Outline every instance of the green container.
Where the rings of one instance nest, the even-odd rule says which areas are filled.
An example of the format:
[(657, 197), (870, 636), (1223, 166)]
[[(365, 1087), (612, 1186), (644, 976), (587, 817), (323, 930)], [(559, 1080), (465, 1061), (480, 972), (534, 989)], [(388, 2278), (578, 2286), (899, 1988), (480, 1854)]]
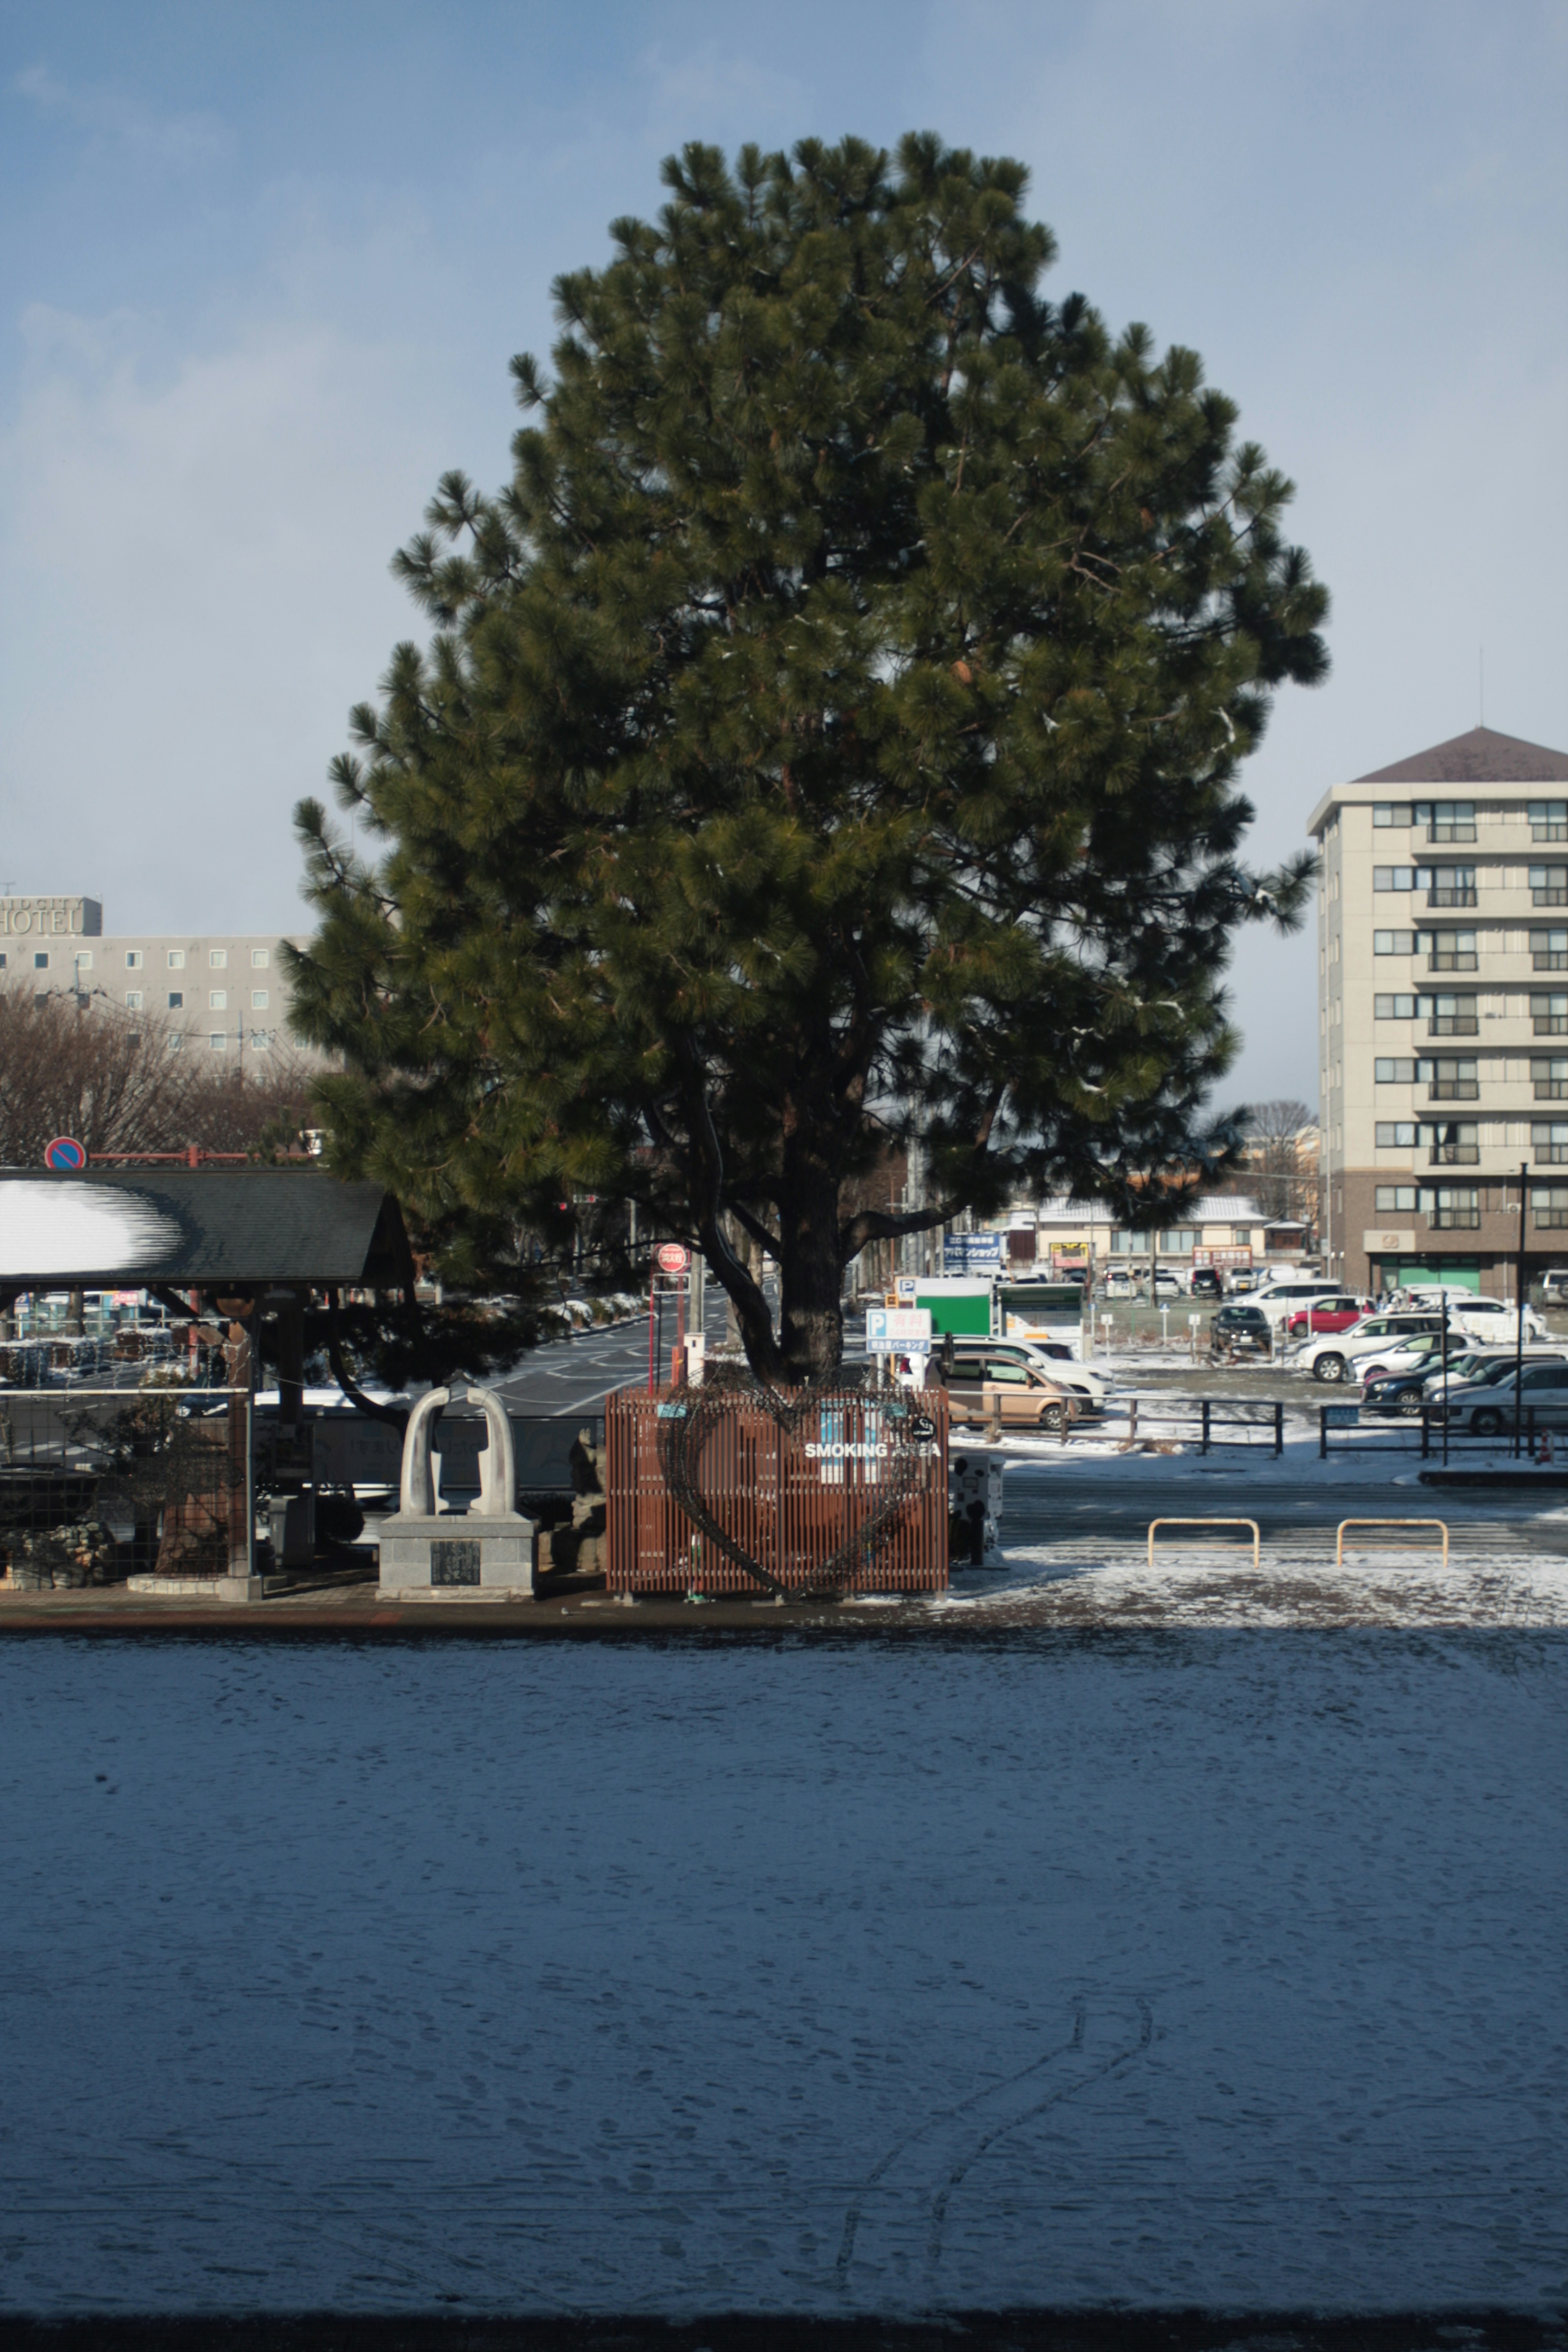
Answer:
[(933, 1337), (950, 1332), (957, 1336), (992, 1337), (992, 1294), (989, 1285), (960, 1292), (917, 1289), (913, 1305), (930, 1309)]

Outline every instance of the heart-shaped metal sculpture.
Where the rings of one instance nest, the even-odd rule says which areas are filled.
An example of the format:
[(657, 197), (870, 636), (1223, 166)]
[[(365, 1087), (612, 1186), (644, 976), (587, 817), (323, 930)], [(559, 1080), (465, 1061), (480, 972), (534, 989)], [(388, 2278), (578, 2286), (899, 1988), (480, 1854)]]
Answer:
[[(840, 1388), (810, 1388), (783, 1395), (753, 1379), (731, 1377), (689, 1391), (677, 1405), (661, 1408), (658, 1442), (660, 1464), (668, 1491), (709, 1545), (754, 1583), (779, 1597), (828, 1598), (841, 1592), (856, 1570), (867, 1564), (900, 1519), (914, 1494), (934, 1425), (906, 1396)], [(821, 1440), (815, 1451), (836, 1463), (839, 1477), (847, 1482), (851, 1465), (875, 1454), (875, 1477), (854, 1490), (877, 1494), (871, 1509), (850, 1527), (834, 1550), (809, 1569), (804, 1580), (791, 1586), (757, 1559), (719, 1517), (703, 1485), (702, 1460), (711, 1439), (743, 1403), (762, 1410), (779, 1430), (791, 1437), (815, 1415), (823, 1429), (861, 1424), (874, 1414), (875, 1440)]]

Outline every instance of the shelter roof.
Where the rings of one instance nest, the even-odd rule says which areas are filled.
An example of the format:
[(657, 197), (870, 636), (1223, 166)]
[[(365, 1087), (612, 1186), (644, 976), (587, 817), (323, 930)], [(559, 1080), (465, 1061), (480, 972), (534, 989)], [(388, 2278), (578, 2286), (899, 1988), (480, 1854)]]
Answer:
[(252, 1169), (237, 1171), (104, 1172), (76, 1175), (0, 1170), (0, 1286), (46, 1287), (245, 1286), (265, 1282), (350, 1286), (401, 1283), (409, 1266), (408, 1244), (395, 1202), (374, 1182), (344, 1182), (315, 1171)]
[(1359, 782), (1568, 782), (1568, 753), (1479, 726), (1464, 733), (1354, 780)]

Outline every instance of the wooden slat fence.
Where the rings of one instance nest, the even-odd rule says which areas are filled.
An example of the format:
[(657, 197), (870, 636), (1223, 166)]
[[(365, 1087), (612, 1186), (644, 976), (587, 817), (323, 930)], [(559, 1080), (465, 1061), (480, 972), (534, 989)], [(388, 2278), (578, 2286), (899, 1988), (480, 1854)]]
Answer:
[[(878, 1507), (892, 1445), (904, 1441), (890, 1424), (888, 1400), (862, 1392), (826, 1393), (784, 1423), (759, 1397), (742, 1391), (728, 1393), (700, 1451), (700, 1486), (706, 1507), (722, 1531), (786, 1590), (799, 1593), (819, 1586), (825, 1570)], [(689, 1412), (701, 1390), (636, 1388), (614, 1393), (605, 1401), (608, 1583), (611, 1591), (647, 1593), (758, 1594), (763, 1588), (698, 1528), (669, 1490), (658, 1441), (661, 1417)], [(851, 1549), (837, 1588), (849, 1592), (942, 1591), (948, 1583), (947, 1399), (939, 1390), (915, 1400), (928, 1427), (907, 1497), (867, 1557)], [(803, 1391), (783, 1392), (786, 1408), (802, 1405)]]

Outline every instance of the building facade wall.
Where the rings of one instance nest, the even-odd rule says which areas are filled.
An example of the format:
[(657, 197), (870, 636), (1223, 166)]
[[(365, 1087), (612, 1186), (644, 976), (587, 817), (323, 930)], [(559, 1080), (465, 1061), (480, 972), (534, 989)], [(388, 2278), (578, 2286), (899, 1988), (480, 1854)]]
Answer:
[(198, 935), (104, 934), (89, 921), (66, 922), (73, 908), (101, 919), (101, 910), (93, 900), (0, 900), (0, 982), (28, 984), (39, 994), (68, 992), (157, 1019), (185, 1049), (225, 1057), (231, 1063), (260, 1069), (275, 1054), (324, 1059), (297, 1043), (289, 1027), (289, 990), (280, 950), (285, 943), (303, 948), (303, 936), (215, 934)]
[(1324, 1243), (1330, 1265), (1353, 1288), (1385, 1287), (1416, 1271), (1447, 1272), (1510, 1296), (1519, 1236), (1520, 1169), (1525, 1162), (1527, 1280), (1568, 1257), (1568, 782), (1379, 782), (1336, 786), (1310, 821), (1323, 859), (1319, 909), (1320, 1049), (1324, 1170)]

